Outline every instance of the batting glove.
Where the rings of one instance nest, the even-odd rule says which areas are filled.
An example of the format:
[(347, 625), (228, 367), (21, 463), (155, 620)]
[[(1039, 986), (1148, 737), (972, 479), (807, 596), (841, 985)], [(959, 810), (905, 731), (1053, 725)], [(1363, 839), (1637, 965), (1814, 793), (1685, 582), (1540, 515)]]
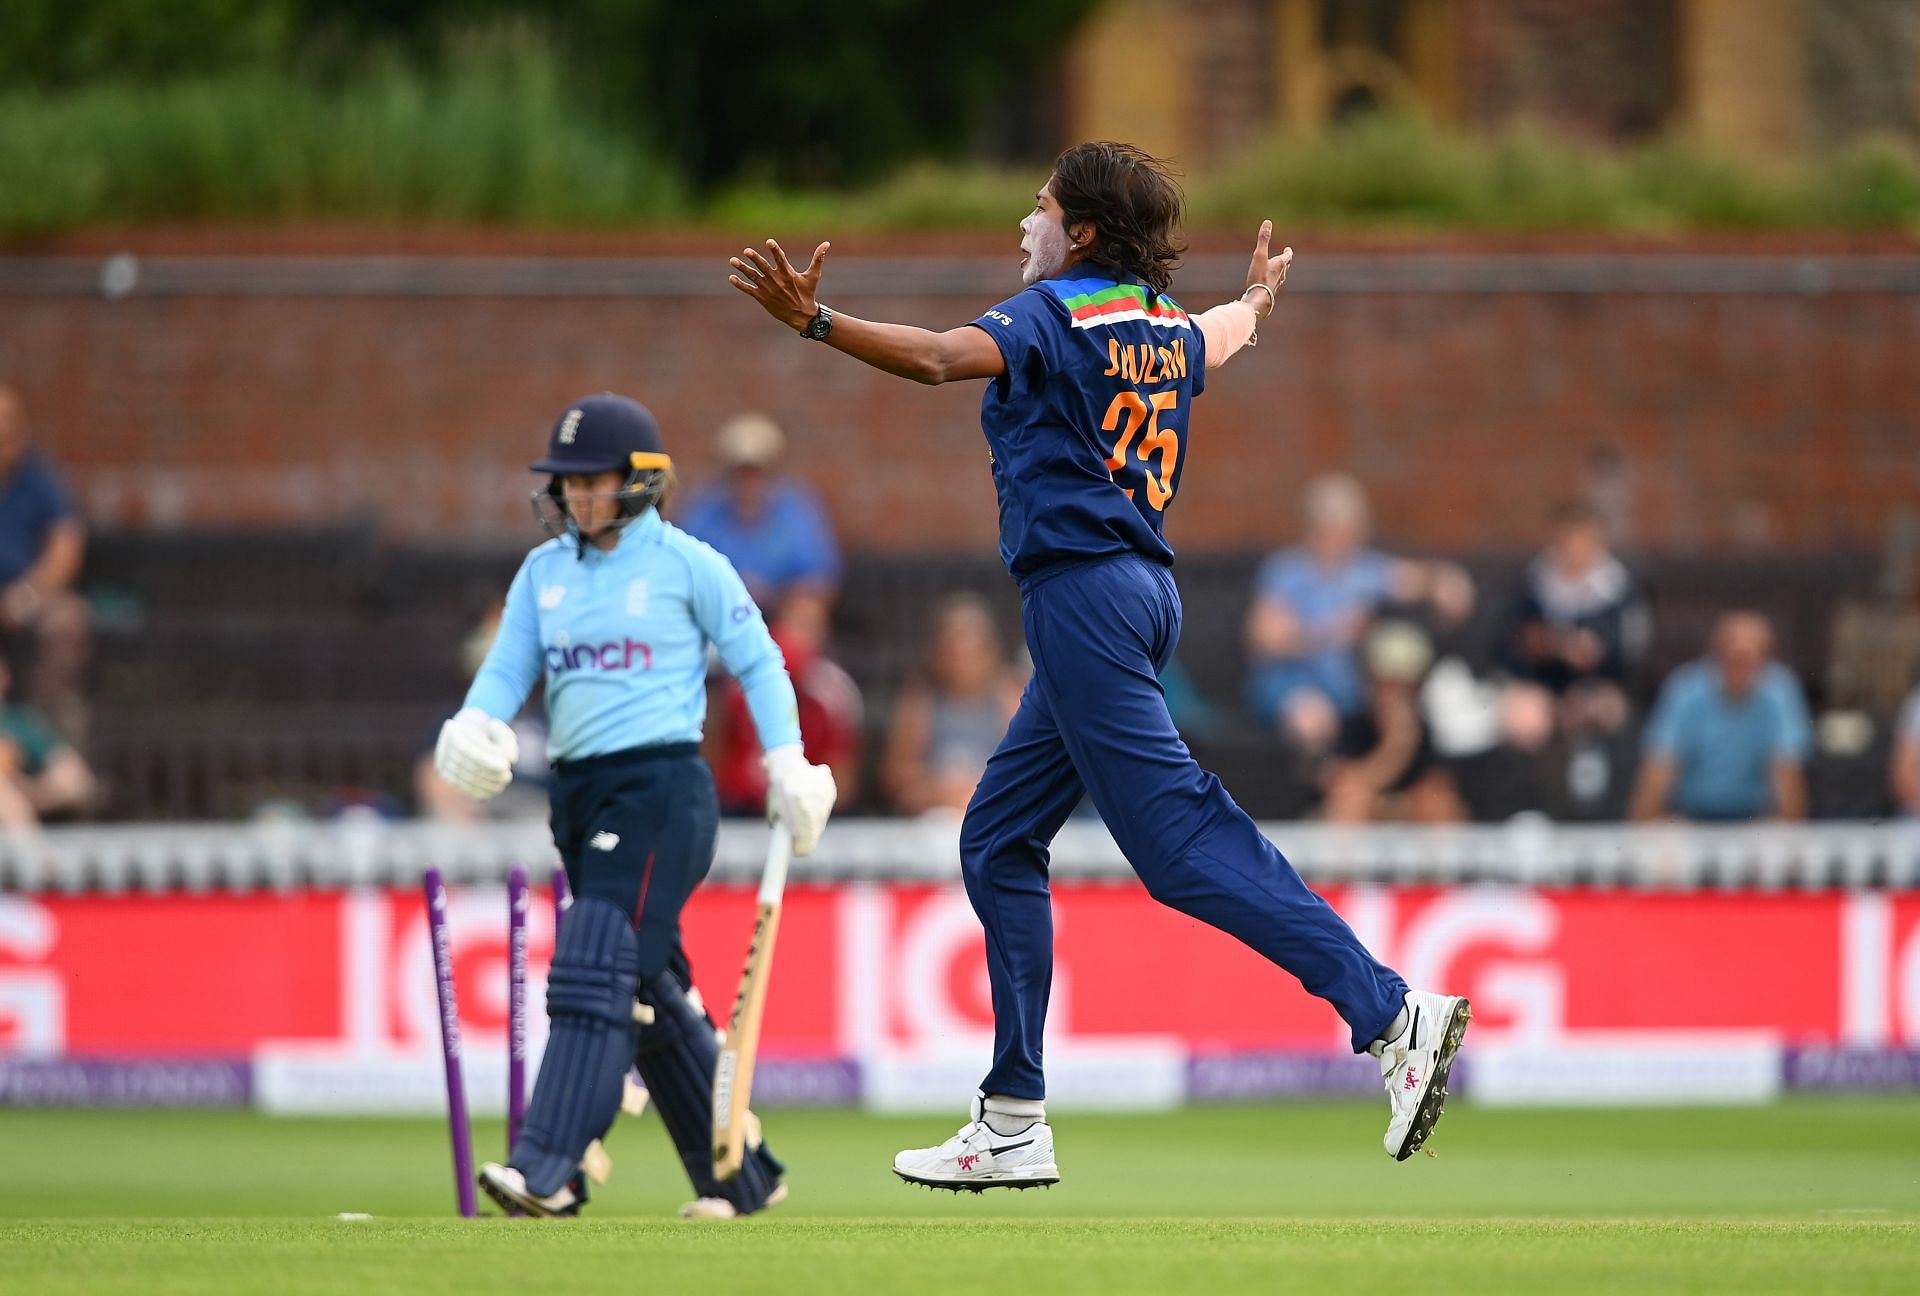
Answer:
[(500, 793), (511, 782), (513, 766), (518, 758), (518, 739), (508, 725), (477, 708), (467, 707), (443, 724), (435, 749), (435, 769), (448, 784), (475, 800), (484, 800)]
[(802, 744), (794, 743), (768, 750), (763, 759), (769, 778), (768, 815), (770, 822), (786, 824), (792, 835), (794, 855), (808, 855), (817, 844), (835, 804), (837, 790), (831, 769), (827, 766), (807, 763)]

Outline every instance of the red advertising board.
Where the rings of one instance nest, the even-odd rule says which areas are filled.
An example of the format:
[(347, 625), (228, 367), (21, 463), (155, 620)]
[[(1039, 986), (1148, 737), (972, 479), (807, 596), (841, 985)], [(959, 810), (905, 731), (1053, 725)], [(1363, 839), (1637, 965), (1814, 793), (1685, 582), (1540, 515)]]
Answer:
[[(1589, 1032), (1771, 1031), (1783, 1041), (1887, 1046), (1920, 1044), (1920, 895), (1879, 892), (1778, 893), (1569, 891), (1479, 888), (1337, 888), (1327, 894), (1377, 954), (1414, 983), (1472, 994), (1478, 1040), (1552, 1038)], [(262, 1046), (404, 1050), (433, 1046), (433, 982), (421, 901), (411, 890), (370, 890), (290, 894), (0, 897), (0, 1053), (48, 1056), (242, 1056)], [(786, 907), (763, 1045), (771, 1054), (838, 1055), (972, 1043), (991, 1033), (981, 933), (959, 888), (865, 884), (792, 887)], [(1224, 936), (1152, 902), (1136, 884), (1076, 883), (1055, 888), (1058, 954), (1051, 1028), (1058, 1039), (1091, 1042), (1153, 1038), (1190, 1049), (1335, 1048), (1346, 1038), (1340, 1022), (1285, 975)], [(496, 1041), (505, 1033), (506, 900), (498, 887), (457, 891), (451, 919), (462, 1015), (471, 1045)], [(750, 890), (703, 889), (686, 912), (685, 937), (709, 1002), (727, 1003), (753, 920)], [(529, 938), (535, 977), (550, 955), (551, 912), (537, 904)]]

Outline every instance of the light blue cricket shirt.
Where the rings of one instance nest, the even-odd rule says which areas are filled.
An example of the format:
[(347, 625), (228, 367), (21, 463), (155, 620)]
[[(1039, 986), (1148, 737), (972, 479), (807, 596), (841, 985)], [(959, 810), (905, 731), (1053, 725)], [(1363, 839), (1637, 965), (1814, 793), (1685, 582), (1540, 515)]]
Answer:
[(464, 702), (502, 720), (511, 721), (544, 671), (550, 760), (575, 760), (636, 747), (700, 741), (706, 712), (707, 649), (710, 643), (743, 688), (763, 749), (800, 742), (795, 694), (780, 651), (738, 574), (723, 555), (649, 511), (628, 525), (611, 551), (587, 545), (583, 557), (572, 538), (552, 540), (530, 551), (510, 586), (497, 636)]

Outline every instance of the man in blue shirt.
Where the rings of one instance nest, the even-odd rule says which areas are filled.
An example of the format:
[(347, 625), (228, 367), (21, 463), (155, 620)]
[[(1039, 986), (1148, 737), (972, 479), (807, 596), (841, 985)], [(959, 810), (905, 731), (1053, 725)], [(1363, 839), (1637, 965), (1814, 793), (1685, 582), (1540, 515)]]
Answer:
[(727, 474), (721, 484), (694, 497), (676, 513), (681, 528), (723, 554), (743, 578), (750, 593), (776, 623), (784, 620), (793, 602), (804, 599), (818, 601), (821, 612), (829, 611), (841, 576), (841, 559), (829, 520), (817, 495), (801, 481), (776, 475), (775, 467), (784, 450), (785, 437), (773, 420), (759, 413), (737, 414), (722, 427), (715, 444)]
[(1330, 1002), (1349, 1025), (1353, 1047), (1378, 1057), (1392, 1112), (1384, 1148), (1401, 1161), (1420, 1148), (1440, 1114), (1449, 1069), (1470, 1015), (1465, 998), (1417, 991), (1377, 961), (1191, 755), (1174, 727), (1158, 678), (1174, 654), (1182, 618), (1163, 521), (1194, 451), (1189, 413), (1211, 370), (1255, 339), (1256, 327), (1273, 309), (1292, 251), (1269, 256), (1270, 222), (1261, 227), (1241, 297), (1193, 317), (1169, 296), (1182, 198), (1165, 165), (1132, 146), (1096, 141), (1063, 152), (1020, 228), (1024, 289), (964, 326), (940, 333), (837, 314), (817, 300), (827, 243), (798, 271), (773, 241), (733, 258), (731, 283), (797, 332), (884, 371), (928, 384), (985, 378), (980, 416), (1000, 508), (1000, 555), (1022, 591), (1024, 632), (1035, 671), (966, 811), (960, 842), (964, 882), (984, 929), (996, 1025), (995, 1058), (962, 1130), (940, 1146), (902, 1151), (892, 1168), (903, 1180), (959, 1191), (1057, 1182), (1053, 1132), (1045, 1121), (1042, 1040), (1053, 966), (1047, 845), (1087, 794), (1153, 897), (1238, 938)]
[(1724, 614), (1714, 629), (1709, 657), (1681, 667), (1666, 681), (1643, 736), (1644, 754), (1633, 803), (1634, 818), (1644, 820), (1672, 816), (1705, 821), (1735, 821), (1769, 817), (1798, 820), (1806, 815), (1806, 790), (1803, 768), (1811, 744), (1809, 719), (1801, 688), (1791, 671), (1771, 659), (1772, 637), (1769, 624), (1759, 613), (1741, 611)]
[(71, 742), (84, 741), (87, 715), (81, 685), (89, 647), (89, 614), (86, 602), (73, 591), (84, 556), (84, 528), (61, 474), (49, 459), (30, 445), (24, 404), (14, 389), (0, 384), (0, 648), (11, 658), (29, 659), (22, 697), (45, 713)]

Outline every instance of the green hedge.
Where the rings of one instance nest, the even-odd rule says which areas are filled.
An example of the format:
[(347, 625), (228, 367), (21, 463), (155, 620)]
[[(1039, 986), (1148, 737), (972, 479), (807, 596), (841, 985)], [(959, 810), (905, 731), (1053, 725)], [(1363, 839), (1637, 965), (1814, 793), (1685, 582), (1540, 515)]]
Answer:
[[(1244, 157), (1186, 181), (1191, 226), (1250, 226), (1269, 216), (1285, 227), (1403, 230), (1667, 232), (1810, 229), (1920, 231), (1920, 154), (1898, 138), (1868, 138), (1842, 150), (1794, 161), (1745, 163), (1674, 140), (1623, 153), (1604, 153), (1525, 126), (1491, 139), (1439, 133), (1412, 119), (1378, 118), (1360, 125), (1315, 136), (1282, 136)], [(725, 191), (703, 208), (706, 218), (727, 226), (904, 229), (1009, 227), (1024, 214), (1045, 168), (1008, 172), (922, 165), (858, 195), (839, 195), (752, 185)]]
[[(461, 40), (429, 73), (395, 59), (374, 62), (332, 88), (264, 73), (227, 73), (155, 86), (99, 85), (66, 94), (24, 90), (0, 95), (0, 234), (19, 235), (99, 224), (151, 221), (380, 220), (588, 227), (706, 222), (735, 229), (1010, 229), (1024, 212), (1042, 167), (1003, 171), (918, 164), (858, 192), (805, 189), (746, 179), (701, 197), (658, 152), (580, 105), (548, 44), (521, 28)], [(1491, 139), (1438, 133), (1413, 120), (1383, 118), (1314, 137), (1287, 137), (1188, 181), (1192, 225), (1245, 225), (1270, 215), (1284, 227), (1510, 231), (1555, 230), (1647, 231), (1828, 229), (1920, 231), (1920, 155), (1899, 139), (1871, 138), (1844, 149), (1765, 165), (1737, 161), (1672, 140), (1621, 154), (1591, 150), (1525, 127)]]
[(0, 232), (31, 233), (103, 223), (192, 220), (354, 219), (566, 225), (683, 219), (690, 210), (684, 186), (668, 165), (571, 104), (556, 61), (536, 41), (494, 37), (468, 42), (442, 73), (428, 76), (395, 61), (381, 62), (334, 90), (262, 72), (232, 73), (158, 86), (102, 85), (64, 96), (17, 92), (0, 97)]
[(1192, 193), (1191, 216), (1198, 221), (1247, 221), (1265, 215), (1301, 224), (1512, 231), (1594, 229), (1624, 231), (1767, 230), (1803, 228), (1920, 230), (1920, 154), (1898, 138), (1867, 138), (1841, 150), (1768, 163), (1742, 162), (1673, 139), (1618, 154), (1584, 147), (1524, 126), (1492, 139), (1439, 134), (1410, 119), (1379, 118), (1353, 128), (1310, 138), (1284, 138), (1206, 179)]
[(398, 52), (419, 68), (443, 68), (450, 40), (469, 29), (534, 28), (562, 65), (570, 103), (643, 134), (649, 146), (703, 193), (744, 173), (765, 174), (783, 183), (866, 184), (917, 157), (962, 157), (970, 140), (1019, 136), (1028, 126), (1023, 88), (1049, 78), (1068, 37), (1099, 0), (969, 0), (964, 12), (965, 39), (942, 39), (955, 14), (933, 14), (920, 0), (841, 0), (801, 7), (788, 0), (733, 0), (723, 5), (667, 0), (0, 0), (0, 86), (46, 93), (78, 91), (107, 79), (151, 85), (251, 70), (336, 83), (355, 75), (374, 51)]

